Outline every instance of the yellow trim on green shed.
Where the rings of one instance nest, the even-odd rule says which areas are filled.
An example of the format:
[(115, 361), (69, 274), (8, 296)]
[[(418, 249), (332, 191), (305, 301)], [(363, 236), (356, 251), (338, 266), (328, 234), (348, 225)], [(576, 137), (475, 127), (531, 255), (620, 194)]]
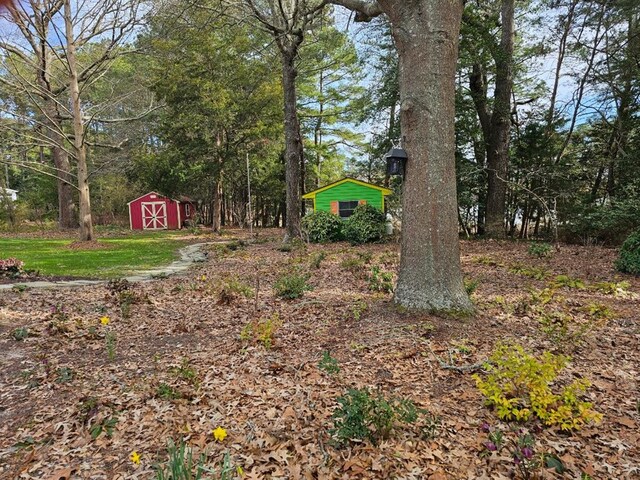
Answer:
[[(302, 196), (303, 199), (309, 199), (313, 201), (313, 212), (317, 211), (319, 202), (321, 204), (320, 209), (328, 211), (329, 205), (327, 196), (331, 197), (331, 201), (362, 201), (371, 204), (384, 211), (385, 205), (385, 196), (393, 193), (392, 190), (349, 177), (345, 178), (308, 193)], [(354, 186), (346, 190), (341, 186), (348, 183)], [(332, 195), (327, 191), (336, 188), (336, 192)], [(361, 189), (358, 194), (357, 189)], [(322, 201), (318, 201), (322, 198)]]
[(385, 195), (390, 195), (394, 192), (389, 189), (372, 184), (349, 177), (345, 178), (327, 185), (311, 192), (307, 193), (302, 196), (303, 199), (313, 199), (319, 193), (342, 184), (346, 182), (351, 182), (359, 185), (376, 189), (381, 191)]

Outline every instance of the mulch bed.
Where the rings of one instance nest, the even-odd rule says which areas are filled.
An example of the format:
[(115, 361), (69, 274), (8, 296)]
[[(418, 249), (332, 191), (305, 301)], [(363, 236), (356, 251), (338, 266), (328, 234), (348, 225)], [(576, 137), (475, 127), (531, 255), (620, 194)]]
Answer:
[[(484, 402), (470, 373), (442, 368), (441, 359), (461, 367), (484, 361), (499, 342), (516, 341), (532, 353), (569, 351), (572, 359), (560, 379), (587, 378), (593, 383), (586, 396), (604, 416), (602, 422), (569, 434), (550, 427), (535, 433), (535, 452), (553, 453), (572, 472), (563, 475), (541, 468), (538, 478), (579, 478), (583, 471), (598, 479), (639, 479), (640, 458), (640, 368), (638, 304), (640, 280), (614, 272), (615, 250), (595, 247), (563, 246), (548, 259), (529, 256), (525, 242), (462, 241), (462, 263), (466, 278), (479, 282), (473, 296), (478, 312), (470, 318), (406, 313), (394, 307), (390, 294), (370, 291), (367, 277), (373, 264), (393, 273), (398, 261), (397, 244), (356, 247), (339, 244), (280, 252), (276, 237), (231, 252), (213, 248), (206, 263), (195, 266), (187, 275), (134, 285), (134, 301), (127, 317), (105, 286), (0, 293), (0, 477), (28, 479), (59, 477), (103, 479), (153, 478), (153, 464), (166, 461), (167, 439), (183, 438), (197, 454), (205, 452), (210, 465), (220, 461), (226, 451), (249, 479), (516, 479), (514, 461), (506, 451), (487, 453), (483, 424), (509, 429)], [(377, 445), (359, 441), (339, 450), (331, 442), (332, 417), (338, 398), (350, 388), (366, 386), (387, 396), (406, 397), (439, 418), (434, 436), (425, 423), (398, 429)], [(589, 287), (600, 282), (629, 282), (628, 288), (616, 295), (588, 288), (557, 287), (557, 304), (576, 312), (595, 304), (607, 306), (616, 314), (577, 344), (554, 343), (541, 329), (538, 319), (520, 308), (533, 293), (545, 289), (560, 274), (580, 279)], [(279, 276), (296, 269), (308, 273), (314, 289), (299, 299), (287, 301), (274, 297), (273, 286)], [(283, 322), (270, 349), (240, 337), (245, 325), (255, 319), (277, 318)], [(223, 283), (235, 279), (259, 291), (257, 298), (239, 295), (227, 305), (217, 295)], [(340, 373), (331, 376), (317, 367), (324, 350), (339, 361)], [(540, 280), (515, 272), (514, 264), (547, 272)], [(229, 433), (224, 442), (216, 441), (210, 432), (220, 425)], [(105, 335), (116, 337), (114, 359), (109, 358)], [(30, 336), (18, 342), (12, 335), (18, 327), (27, 327)], [(327, 253), (318, 270), (310, 266), (314, 254)], [(96, 430), (117, 418), (110, 436)], [(142, 455), (140, 466), (128, 460), (134, 450)], [(99, 323), (102, 316), (109, 316), (109, 325)]]
[(93, 250), (106, 249), (113, 248), (113, 245), (102, 243), (98, 241), (75, 241), (64, 247), (71, 250)]

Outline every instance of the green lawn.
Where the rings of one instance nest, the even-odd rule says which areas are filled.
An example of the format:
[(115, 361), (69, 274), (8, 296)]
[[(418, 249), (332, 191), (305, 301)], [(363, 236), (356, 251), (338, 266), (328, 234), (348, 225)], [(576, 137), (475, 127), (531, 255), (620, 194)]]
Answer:
[(178, 257), (177, 251), (187, 243), (183, 240), (179, 240), (177, 234), (172, 232), (157, 232), (145, 234), (131, 235), (123, 238), (101, 238), (99, 242), (109, 247), (92, 250), (78, 250), (67, 248), (73, 241), (69, 239), (9, 238), (0, 238), (0, 258), (14, 257), (24, 261), (26, 270), (37, 270), (43, 275), (69, 276), (91, 278), (116, 278), (141, 270), (169, 264)]

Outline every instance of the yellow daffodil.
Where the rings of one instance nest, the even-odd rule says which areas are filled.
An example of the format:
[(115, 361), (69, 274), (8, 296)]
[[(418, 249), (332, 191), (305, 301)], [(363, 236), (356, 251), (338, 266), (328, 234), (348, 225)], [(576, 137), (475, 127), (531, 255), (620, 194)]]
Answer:
[(206, 275), (202, 275), (201, 277), (201, 281), (204, 281), (202, 282), (206, 281), (207, 278)]
[(103, 316), (100, 320), (101, 324), (105, 326), (109, 324), (110, 320), (108, 316)]
[(218, 441), (222, 442), (227, 436), (227, 431), (223, 428), (219, 426), (212, 432), (215, 440)]
[(141, 456), (135, 451), (133, 451), (130, 456), (130, 460), (135, 464), (138, 465), (140, 464)]

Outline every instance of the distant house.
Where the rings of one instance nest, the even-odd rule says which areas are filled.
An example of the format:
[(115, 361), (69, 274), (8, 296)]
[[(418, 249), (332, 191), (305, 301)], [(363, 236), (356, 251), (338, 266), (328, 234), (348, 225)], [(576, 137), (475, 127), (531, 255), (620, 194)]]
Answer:
[(302, 199), (308, 199), (313, 201), (313, 211), (327, 211), (338, 215), (342, 218), (348, 218), (359, 204), (369, 204), (383, 211), (385, 208), (385, 196), (392, 194), (392, 190), (349, 177), (347, 177), (303, 195)]
[(0, 197), (7, 197), (11, 199), (13, 201), (17, 201), (17, 195), (18, 191), (8, 188), (0, 187)]
[(191, 220), (195, 216), (196, 210), (196, 206), (194, 202), (190, 200), (180, 201), (163, 196), (155, 192), (150, 192), (129, 202), (128, 203), (130, 222), (130, 228), (133, 230), (162, 230), (166, 229), (171, 230), (182, 228), (187, 220)]

